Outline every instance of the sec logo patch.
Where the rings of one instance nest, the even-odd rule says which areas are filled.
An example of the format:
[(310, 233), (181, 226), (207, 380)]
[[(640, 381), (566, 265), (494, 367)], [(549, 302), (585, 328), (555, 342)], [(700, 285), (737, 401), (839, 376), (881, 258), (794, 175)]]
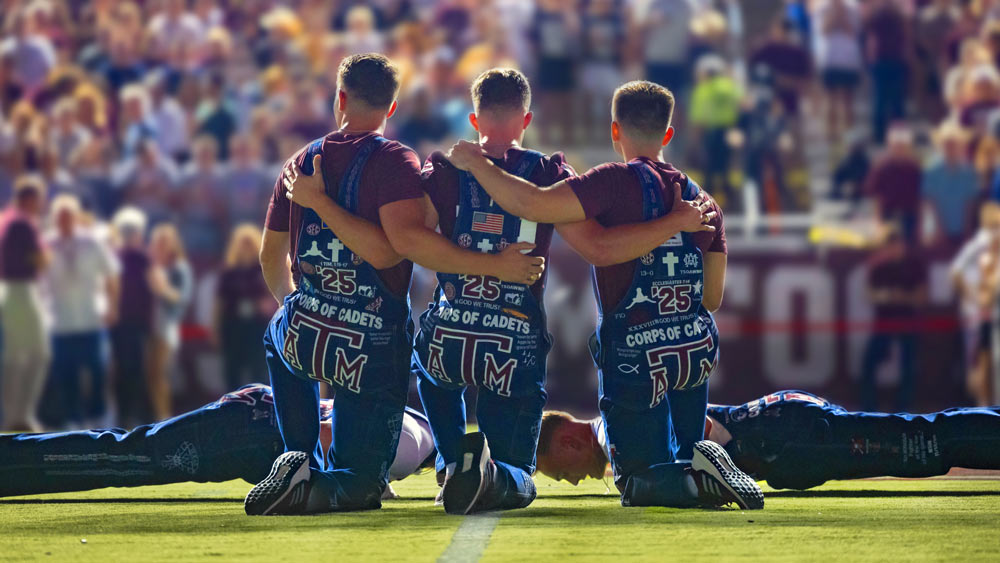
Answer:
[(641, 256), (641, 260), (642, 264), (647, 265), (652, 265), (654, 261), (654, 257), (653, 253), (649, 253), (642, 257)]
[(447, 282), (444, 287), (444, 292), (447, 299), (450, 300), (454, 299), (456, 291), (454, 286), (451, 282)]
[(306, 226), (306, 233), (311, 236), (317, 236), (322, 230), (320, 224), (312, 223)]
[(457, 240), (460, 247), (466, 248), (470, 247), (472, 243), (472, 236), (468, 233), (464, 233), (460, 235)]

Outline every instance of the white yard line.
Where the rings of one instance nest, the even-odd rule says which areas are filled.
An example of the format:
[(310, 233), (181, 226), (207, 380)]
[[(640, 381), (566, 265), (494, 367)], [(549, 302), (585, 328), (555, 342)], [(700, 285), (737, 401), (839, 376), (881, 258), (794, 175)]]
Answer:
[(465, 516), (462, 522), (455, 532), (450, 543), (438, 559), (438, 563), (462, 563), (479, 561), (489, 542), (492, 534), (500, 518), (500, 512), (485, 513)]

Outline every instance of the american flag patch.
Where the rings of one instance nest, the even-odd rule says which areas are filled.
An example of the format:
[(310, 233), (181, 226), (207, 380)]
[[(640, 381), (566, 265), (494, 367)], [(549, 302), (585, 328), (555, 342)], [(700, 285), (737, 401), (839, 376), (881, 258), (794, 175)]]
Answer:
[(474, 231), (502, 235), (504, 219), (503, 215), (483, 212), (474, 212), (471, 230)]

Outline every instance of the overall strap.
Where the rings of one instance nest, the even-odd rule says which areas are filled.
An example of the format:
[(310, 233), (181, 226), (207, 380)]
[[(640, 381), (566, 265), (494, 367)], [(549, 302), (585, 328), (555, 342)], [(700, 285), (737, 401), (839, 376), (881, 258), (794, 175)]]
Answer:
[(524, 150), (521, 154), (518, 160), (512, 168), (511, 173), (523, 179), (529, 180), (538, 164), (545, 158), (544, 154), (540, 152), (531, 150)]
[(652, 220), (662, 215), (665, 210), (665, 205), (662, 187), (662, 183), (652, 166), (647, 163), (641, 162), (631, 162), (628, 165), (638, 177), (641, 185), (643, 200), (643, 208), (644, 220)]
[(351, 162), (341, 178), (338, 194), (338, 203), (348, 211), (352, 213), (357, 213), (359, 203), (360, 179), (363, 168), (375, 150), (389, 141), (381, 136), (375, 136), (363, 144)]

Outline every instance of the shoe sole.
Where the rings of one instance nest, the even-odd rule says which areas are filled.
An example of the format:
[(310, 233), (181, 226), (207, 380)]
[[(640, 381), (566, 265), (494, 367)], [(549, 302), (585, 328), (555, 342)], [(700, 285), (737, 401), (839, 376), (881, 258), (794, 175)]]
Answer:
[[(252, 488), (245, 500), (245, 511), (247, 515), (272, 515), (274, 508), (278, 505), (302, 483), (309, 480), (310, 470), (308, 463), (308, 455), (304, 452), (287, 452), (276, 459), (268, 476)], [(292, 471), (282, 470), (295, 464), (299, 465)]]
[[(466, 515), (470, 513), (483, 492), (485, 485), (484, 475), (491, 456), (484, 434), (480, 433), (463, 436), (460, 450), (462, 454), (458, 469), (446, 482), (442, 492), (443, 502), (446, 513), (458, 515)], [(470, 500), (466, 501), (461, 500), (462, 493), (475, 486), (475, 493)], [(477, 464), (475, 458), (475, 451), (480, 451)]]
[(740, 508), (754, 510), (764, 508), (764, 499), (762, 491), (755, 481), (748, 475), (737, 468), (724, 448), (717, 443), (705, 440), (695, 443), (692, 461), (692, 468), (698, 471), (703, 471), (714, 477), (721, 484), (736, 498)]

